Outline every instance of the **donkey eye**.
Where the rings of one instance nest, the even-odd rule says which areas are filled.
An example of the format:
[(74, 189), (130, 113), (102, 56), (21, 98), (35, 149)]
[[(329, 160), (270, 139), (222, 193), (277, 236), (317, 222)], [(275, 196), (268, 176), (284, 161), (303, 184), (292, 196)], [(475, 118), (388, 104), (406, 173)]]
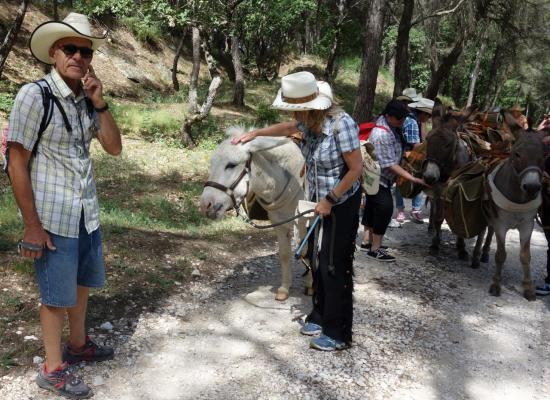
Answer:
[(227, 170), (232, 169), (236, 167), (236, 164), (230, 163), (228, 163), (225, 168), (225, 170)]
[(515, 151), (514, 156), (517, 158), (521, 158), (521, 157), (520, 153), (516, 152)]

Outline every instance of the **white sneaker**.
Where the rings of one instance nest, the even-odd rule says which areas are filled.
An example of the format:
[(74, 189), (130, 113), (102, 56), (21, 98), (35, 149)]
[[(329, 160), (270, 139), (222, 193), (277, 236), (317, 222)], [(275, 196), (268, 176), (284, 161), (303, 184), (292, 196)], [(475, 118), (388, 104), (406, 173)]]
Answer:
[(388, 226), (390, 228), (398, 228), (402, 225), (395, 219), (391, 219), (391, 220)]

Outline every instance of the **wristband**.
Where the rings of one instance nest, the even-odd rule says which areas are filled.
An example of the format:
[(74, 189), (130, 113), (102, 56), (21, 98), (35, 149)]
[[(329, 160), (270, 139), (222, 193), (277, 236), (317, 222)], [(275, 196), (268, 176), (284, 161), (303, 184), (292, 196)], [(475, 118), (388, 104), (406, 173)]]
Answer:
[(337, 198), (333, 191), (329, 191), (325, 197), (326, 200), (333, 205), (337, 203), (338, 201), (338, 196)]
[(94, 107), (95, 111), (98, 113), (102, 113), (108, 110), (109, 110), (108, 102), (104, 104), (106, 105), (100, 108), (98, 108)]

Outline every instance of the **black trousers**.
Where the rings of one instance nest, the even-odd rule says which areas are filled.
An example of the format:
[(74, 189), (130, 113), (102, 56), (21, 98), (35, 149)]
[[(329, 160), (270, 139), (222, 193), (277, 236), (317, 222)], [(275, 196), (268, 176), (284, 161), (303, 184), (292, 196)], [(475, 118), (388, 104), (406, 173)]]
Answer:
[[(307, 322), (312, 322), (322, 326), (324, 334), (334, 339), (345, 342), (350, 342), (352, 338), (353, 304), (353, 263), (355, 247), (355, 242), (358, 226), (358, 214), (361, 198), (361, 191), (357, 190), (355, 194), (339, 205), (333, 206), (331, 214), (323, 219), (323, 232), (322, 243), (317, 267), (313, 274), (314, 293), (313, 298), (313, 309), (306, 319)], [(314, 241), (312, 235), (308, 245), (310, 260), (312, 253)], [(332, 266), (330, 258), (331, 245), (332, 243)], [(335, 230), (333, 235), (333, 226)]]
[[(547, 260), (546, 262), (547, 274), (545, 282), (550, 284), (550, 229), (544, 229), (544, 233), (547, 241)], [(540, 212), (541, 222), (543, 226), (550, 226), (550, 205), (548, 205), (543, 202)]]
[(378, 193), (374, 195), (366, 195), (366, 201), (362, 221), (362, 225), (372, 228), (374, 234), (381, 235), (385, 234), (393, 213), (393, 200), (391, 192), (391, 189), (385, 187), (380, 184)]

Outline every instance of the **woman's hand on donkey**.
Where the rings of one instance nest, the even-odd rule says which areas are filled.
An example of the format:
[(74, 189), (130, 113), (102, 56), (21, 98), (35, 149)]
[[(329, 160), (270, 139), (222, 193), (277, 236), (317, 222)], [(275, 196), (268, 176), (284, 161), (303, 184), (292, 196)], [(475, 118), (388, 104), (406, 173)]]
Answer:
[(231, 143), (235, 145), (236, 144), (249, 142), (250, 141), (257, 137), (256, 131), (250, 131), (248, 132), (235, 137), (231, 140)]

